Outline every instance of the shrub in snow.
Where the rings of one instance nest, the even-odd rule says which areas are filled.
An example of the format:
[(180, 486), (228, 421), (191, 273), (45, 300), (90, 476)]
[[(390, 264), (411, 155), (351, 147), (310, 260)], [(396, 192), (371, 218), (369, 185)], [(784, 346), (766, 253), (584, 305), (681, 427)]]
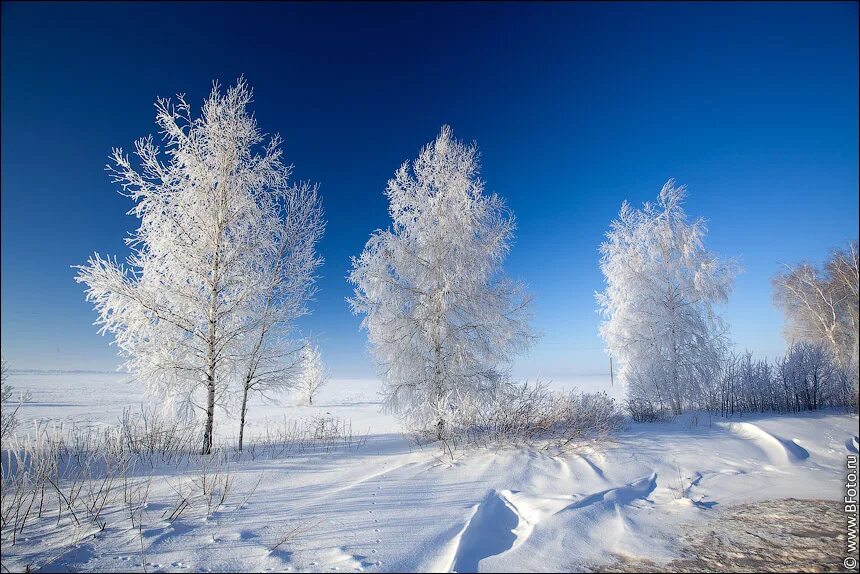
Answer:
[(528, 325), (530, 300), (522, 285), (505, 278), (500, 268), (513, 240), (515, 225), (513, 216), (499, 196), (484, 193), (484, 183), (479, 177), (478, 149), (455, 140), (449, 126), (444, 126), (436, 139), (422, 149), (416, 161), (404, 163), (389, 182), (386, 191), (392, 223), (388, 229), (374, 232), (359, 257), (354, 258), (349, 280), (356, 288), (350, 302), (354, 313), (365, 315), (361, 326), (367, 330), (370, 347), (384, 383), (384, 408), (401, 416), (411, 426), (433, 428), (438, 438), (446, 436), (446, 427), (464, 401), (478, 400), (516, 353), (526, 350), (534, 339)]
[(13, 396), (15, 390), (9, 381), (9, 372), (7, 360), (2, 360), (0, 363), (0, 440), (7, 439), (14, 431), (18, 424), (17, 414), (22, 402), (28, 401), (30, 397), (29, 392), (23, 393), (16, 399)]
[(628, 396), (624, 403), (627, 411), (630, 415), (634, 422), (656, 422), (668, 419), (672, 414), (662, 403), (658, 404), (647, 398), (642, 397)]
[(450, 444), (493, 445), (510, 445), (540, 443), (550, 446), (562, 447), (575, 442), (605, 439), (611, 432), (622, 428), (623, 415), (612, 398), (603, 393), (584, 393), (573, 390), (567, 392), (553, 391), (544, 383), (515, 383), (502, 379), (484, 393), (462, 403), (451, 422)]
[[(141, 531), (145, 520), (172, 522), (181, 516), (205, 519), (228, 503), (234, 510), (242, 507), (255, 487), (238, 494), (230, 463), (260, 458), (276, 458), (293, 454), (326, 453), (359, 447), (366, 437), (354, 437), (350, 421), (328, 416), (265, 426), (259, 436), (251, 437), (242, 451), (229, 444), (214, 444), (210, 455), (202, 455), (197, 446), (201, 423), (188, 426), (156, 409), (145, 409), (137, 413), (125, 411), (118, 425), (99, 427), (70, 425), (60, 426), (37, 422), (29, 432), (4, 439), (0, 467), (0, 530), (3, 538), (4, 558), (7, 543), (15, 545), (19, 536), (29, 536), (28, 529), (41, 533), (49, 528), (76, 540), (87, 523), (102, 531), (106, 525), (105, 515), (117, 526), (129, 519), (132, 528)], [(144, 510), (154, 497), (168, 495), (153, 505), (165, 508), (162, 514), (148, 515)], [(172, 482), (175, 476), (189, 477), (189, 481), (182, 479)]]
[(597, 295), (597, 301), (605, 318), (599, 330), (608, 351), (622, 363), (620, 377), (627, 390), (628, 397), (642, 404), (652, 403), (660, 411), (668, 409), (675, 413), (698, 401), (701, 385), (716, 373), (728, 343), (726, 328), (713, 306), (726, 301), (736, 272), (733, 264), (720, 261), (703, 246), (706, 231), (704, 220), (688, 221), (682, 206), (686, 193), (683, 186), (677, 187), (671, 179), (662, 188), (657, 203), (645, 203), (642, 209), (634, 209), (626, 201), (622, 206), (618, 219), (614, 220), (601, 247), (600, 267), (606, 282), (606, 289)]
[(12, 405), (12, 395), (14, 388), (9, 382), (7, 361), (3, 360), (0, 363), (0, 407), (0, 439), (5, 438), (7, 434), (11, 432), (17, 424), (16, 416), (18, 408)]
[(772, 412), (786, 413), (835, 407), (857, 411), (857, 372), (845, 368), (824, 343), (796, 343), (790, 346), (786, 354), (772, 362), (762, 359), (754, 359), (752, 353), (727, 354), (722, 362), (720, 370), (712, 379), (710, 385), (703, 387), (700, 400), (695, 406), (726, 416), (738, 414)]

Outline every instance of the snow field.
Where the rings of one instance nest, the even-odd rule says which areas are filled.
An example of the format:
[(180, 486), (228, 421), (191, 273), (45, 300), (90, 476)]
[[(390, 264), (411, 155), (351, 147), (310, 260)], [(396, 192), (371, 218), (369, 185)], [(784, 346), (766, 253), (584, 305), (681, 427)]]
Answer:
[[(752, 417), (727, 421), (698, 414), (663, 423), (633, 424), (603, 445), (582, 445), (568, 453), (528, 448), (456, 450), (452, 458), (433, 445), (418, 446), (399, 433), (395, 420), (379, 414), (374, 381), (334, 382), (323, 389), (317, 407), (252, 407), (251, 414), (258, 429), (266, 417), (308, 417), (322, 413), (351, 418), (354, 429), (368, 428), (368, 438), (359, 448), (229, 464), (219, 469), (234, 481), (224, 504), (210, 514), (198, 498), (174, 520), (169, 520), (183, 493), (191, 492), (200, 478), (200, 469), (154, 468), (140, 530), (131, 527), (127, 511), (118, 505), (104, 514), (107, 525), (102, 533), (90, 525), (57, 529), (52, 520), (28, 529), (13, 548), (3, 532), (3, 563), (12, 570), (32, 564), (43, 571), (308, 571), (322, 572), (381, 571), (565, 571), (595, 568), (620, 558), (664, 562), (677, 556), (676, 532), (712, 519), (722, 508), (744, 503), (788, 497), (838, 499), (843, 495), (845, 457), (860, 434), (856, 417), (834, 413)], [(76, 417), (85, 407), (85, 397), (118, 396), (122, 392), (70, 393), (81, 404), (47, 407), (50, 389), (33, 389), (35, 404), (21, 409), (26, 418), (37, 413)], [(55, 385), (86, 387), (86, 380), (105, 386), (105, 380), (79, 375), (49, 379)], [(112, 404), (90, 408), (108, 423), (110, 409), (121, 409), (119, 397)], [(18, 375), (12, 383), (23, 390), (37, 375)]]

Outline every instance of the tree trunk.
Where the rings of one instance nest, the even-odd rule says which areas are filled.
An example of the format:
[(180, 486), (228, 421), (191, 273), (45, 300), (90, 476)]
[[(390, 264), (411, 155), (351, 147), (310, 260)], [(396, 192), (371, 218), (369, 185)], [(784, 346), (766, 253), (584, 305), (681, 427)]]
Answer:
[(211, 453), (213, 438), (214, 414), (215, 386), (214, 379), (210, 378), (207, 383), (207, 403), (206, 418), (202, 451), (203, 456)]
[(670, 292), (667, 305), (671, 314), (671, 345), (669, 350), (671, 367), (670, 402), (673, 408), (675, 415), (680, 415), (682, 411), (682, 395), (680, 385), (680, 376), (678, 362), (678, 330), (676, 326), (677, 304), (675, 301), (674, 291), (670, 284), (669, 288)]
[(444, 436), (444, 421), (443, 414), (440, 409), (444, 398), (444, 389), (442, 381), (441, 354), (441, 343), (437, 337), (437, 341), (434, 350), (435, 365), (434, 366), (434, 379), (437, 403), (437, 419), (436, 428), (437, 440), (443, 440)]
[(216, 382), (215, 334), (216, 333), (215, 320), (215, 299), (210, 303), (208, 364), (208, 370), (206, 383), (207, 389), (207, 398), (206, 417), (202, 450), (202, 455), (207, 455), (211, 453), (213, 428), (214, 424), (214, 409)]
[(212, 288), (209, 313), (208, 342), (208, 369), (206, 385), (207, 385), (207, 399), (206, 418), (202, 451), (203, 456), (211, 453), (213, 428), (214, 424), (214, 409), (216, 382), (216, 357), (215, 348), (216, 326), (216, 308), (217, 294)]
[(434, 328), (434, 381), (437, 403), (437, 417), (436, 428), (437, 440), (441, 441), (444, 437), (444, 421), (443, 414), (440, 409), (444, 398), (444, 388), (442, 380), (442, 367), (441, 363), (442, 359), (441, 352), (442, 348), (441, 335), (442, 310), (441, 291), (437, 304), (437, 313)]
[(243, 439), (245, 422), (247, 410), (247, 403), (248, 397), (249, 383), (250, 382), (246, 381), (244, 386), (240, 417), (240, 425), (238, 447), (239, 451), (242, 451), (243, 447)]
[(209, 288), (208, 331), (208, 344), (207, 401), (206, 420), (202, 454), (210, 455), (213, 441), (214, 410), (217, 362), (216, 358), (217, 334), (217, 319), (220, 278), (221, 239), (225, 224), (226, 210), (226, 197), (223, 187), (226, 180), (226, 172), (224, 172), (215, 190), (219, 195), (219, 209), (215, 225), (215, 243), (213, 251), (213, 265)]

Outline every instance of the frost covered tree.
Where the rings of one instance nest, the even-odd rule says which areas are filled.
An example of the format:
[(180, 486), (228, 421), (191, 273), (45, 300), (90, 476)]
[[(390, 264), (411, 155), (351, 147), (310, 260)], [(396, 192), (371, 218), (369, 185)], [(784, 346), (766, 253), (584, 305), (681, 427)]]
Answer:
[(211, 452), (216, 404), (224, 404), (231, 392), (230, 381), (246, 366), (249, 344), (265, 322), (259, 312), (271, 285), (272, 261), (277, 259), (285, 228), (281, 213), (293, 193), (287, 181), (291, 169), (281, 161), (280, 137), (264, 137), (248, 109), (253, 94), (243, 79), (223, 93), (216, 82), (198, 117), (192, 117), (192, 109), (181, 94), (176, 104), (161, 98), (156, 103), (156, 122), (163, 136), (163, 151), (148, 137), (136, 141), (137, 168), (121, 149), (114, 149), (108, 171), (135, 205), (128, 213), (139, 218), (139, 228), (126, 240), (131, 252), (124, 265), (95, 254), (80, 268), (76, 280), (87, 285), (86, 296), (95, 306), (101, 333), (111, 333), (126, 360), (125, 367), (152, 392), (185, 413), (204, 412), (203, 454)]
[(328, 379), (318, 346), (312, 344), (308, 344), (303, 348), (301, 357), (301, 373), (298, 378), (298, 382), (296, 389), (299, 395), (306, 404), (313, 405), (313, 399), (321, 388), (326, 384)]
[(704, 248), (703, 241), (706, 231), (704, 220), (688, 221), (682, 205), (687, 192), (670, 180), (662, 188), (657, 203), (646, 202), (642, 209), (634, 209), (625, 201), (601, 248), (600, 267), (606, 282), (606, 289), (596, 296), (604, 320), (599, 329), (608, 351), (622, 362), (621, 377), (631, 401), (643, 401), (680, 413), (687, 402), (697, 399), (703, 386), (719, 373), (721, 359), (727, 346), (727, 328), (712, 306), (727, 301), (736, 271), (734, 264), (721, 261)]
[(478, 151), (475, 145), (467, 146), (455, 139), (449, 126), (444, 126), (436, 140), (423, 147), (416, 161), (403, 163), (389, 182), (386, 191), (392, 223), (388, 229), (374, 232), (359, 257), (354, 259), (349, 279), (356, 289), (350, 301), (354, 313), (365, 315), (361, 325), (368, 331), (369, 343), (384, 382), (385, 408), (403, 417), (407, 423), (422, 428), (434, 427), (437, 438), (445, 438), (446, 423), (465, 399), (474, 399), (497, 380), (499, 373), (515, 354), (528, 348), (534, 339), (528, 324), (530, 299), (521, 284), (505, 278), (500, 267), (514, 237), (515, 219), (497, 194), (484, 194), (484, 183), (479, 177)]
[(274, 256), (263, 266), (260, 280), (263, 287), (259, 296), (253, 299), (251, 313), (258, 321), (245, 340), (247, 347), (242, 354), (244, 363), (242, 367), (239, 443), (238, 448), (242, 450), (249, 398), (254, 392), (268, 399), (270, 393), (287, 391), (303, 380), (302, 355), (305, 345), (290, 338), (294, 320), (308, 313), (307, 303), (317, 290), (314, 285), (316, 270), (323, 261), (316, 251), (316, 245), (324, 232), (323, 212), (317, 186), (302, 184), (290, 188), (281, 195), (283, 219), (272, 240), (274, 244)]
[(854, 240), (845, 249), (834, 250), (821, 270), (808, 263), (787, 267), (773, 279), (775, 302), (786, 312), (786, 333), (790, 341), (802, 341), (825, 344), (837, 359), (840, 365), (847, 370), (856, 370), (858, 361), (858, 338), (860, 334), (860, 323), (858, 319), (860, 271), (858, 260), (858, 244)]

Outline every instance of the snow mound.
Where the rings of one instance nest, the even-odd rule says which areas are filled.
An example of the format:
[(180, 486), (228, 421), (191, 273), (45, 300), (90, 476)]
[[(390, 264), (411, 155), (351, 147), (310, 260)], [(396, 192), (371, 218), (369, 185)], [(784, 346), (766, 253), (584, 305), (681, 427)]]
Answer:
[(605, 476), (603, 469), (583, 454), (577, 454), (576, 460), (583, 464), (584, 467), (596, 477), (604, 482), (608, 482)]
[(514, 530), (518, 529), (521, 519), (515, 507), (508, 501), (503, 492), (492, 490), (484, 500), (474, 507), (474, 511), (461, 533), (450, 572), (477, 572), (479, 562), (485, 558), (500, 554), (512, 548), (518, 537)]
[(635, 481), (620, 487), (612, 488), (586, 496), (566, 507), (562, 512), (586, 507), (601, 502), (607, 507), (614, 506), (626, 506), (640, 499), (645, 500), (655, 490), (657, 483), (657, 474), (653, 472), (650, 476), (641, 478)]
[(771, 463), (777, 466), (782, 466), (803, 461), (809, 458), (809, 452), (797, 443), (795, 439), (784, 439), (765, 430), (756, 424), (745, 422), (721, 424), (721, 426), (727, 427), (729, 431), (741, 438), (752, 442), (760, 449)]

